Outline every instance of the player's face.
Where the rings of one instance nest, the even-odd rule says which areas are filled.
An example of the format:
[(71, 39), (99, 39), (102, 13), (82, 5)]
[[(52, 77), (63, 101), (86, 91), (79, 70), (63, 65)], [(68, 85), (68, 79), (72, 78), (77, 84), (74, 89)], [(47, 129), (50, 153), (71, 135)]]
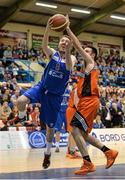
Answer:
[(59, 47), (59, 51), (65, 52), (66, 43), (70, 41), (69, 38), (65, 37), (62, 37), (59, 42), (58, 49)]
[(84, 48), (85, 52), (91, 56), (92, 54), (92, 49), (90, 48), (85, 48), (85, 50)]
[(87, 54), (89, 54), (94, 60), (95, 55), (92, 51), (92, 49), (88, 47), (87, 47), (84, 49)]

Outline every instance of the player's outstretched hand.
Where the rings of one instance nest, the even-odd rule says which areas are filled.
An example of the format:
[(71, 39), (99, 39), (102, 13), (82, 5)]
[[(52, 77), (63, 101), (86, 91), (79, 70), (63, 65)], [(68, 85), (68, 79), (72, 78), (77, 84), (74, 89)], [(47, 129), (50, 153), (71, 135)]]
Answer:
[(49, 29), (52, 27), (53, 23), (53, 19), (51, 18), (49, 18), (47, 24), (46, 28), (47, 27)]

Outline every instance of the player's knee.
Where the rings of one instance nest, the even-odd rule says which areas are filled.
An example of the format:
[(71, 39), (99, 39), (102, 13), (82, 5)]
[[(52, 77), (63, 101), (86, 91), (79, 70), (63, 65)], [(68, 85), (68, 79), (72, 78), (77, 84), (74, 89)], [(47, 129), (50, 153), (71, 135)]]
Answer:
[(74, 138), (79, 134), (79, 129), (77, 127), (73, 126), (72, 129), (71, 133)]
[(23, 96), (20, 96), (17, 100), (17, 107), (20, 108), (20, 107), (25, 106), (28, 101), (28, 98), (22, 95)]

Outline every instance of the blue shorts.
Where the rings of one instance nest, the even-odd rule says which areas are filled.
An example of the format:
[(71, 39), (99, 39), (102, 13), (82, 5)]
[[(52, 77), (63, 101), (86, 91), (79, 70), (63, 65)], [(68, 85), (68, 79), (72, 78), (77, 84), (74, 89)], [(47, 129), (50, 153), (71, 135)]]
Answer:
[(59, 111), (57, 120), (55, 126), (55, 131), (61, 131), (63, 125), (63, 123), (66, 131), (67, 129), (67, 123), (66, 116), (66, 112)]
[(57, 120), (58, 113), (61, 107), (62, 98), (63, 97), (55, 94), (53, 94), (49, 92), (46, 89), (45, 90), (39, 82), (38, 84), (26, 91), (23, 95), (29, 98), (31, 103), (39, 103), (41, 104), (40, 115), (40, 120), (44, 122), (44, 123), (48, 125), (48, 127), (52, 128), (54, 127)]

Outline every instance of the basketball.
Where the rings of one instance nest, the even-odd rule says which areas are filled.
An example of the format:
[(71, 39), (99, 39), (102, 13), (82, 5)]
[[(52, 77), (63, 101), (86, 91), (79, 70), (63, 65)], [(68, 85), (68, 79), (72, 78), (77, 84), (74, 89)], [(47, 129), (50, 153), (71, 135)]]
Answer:
[(51, 29), (59, 32), (64, 31), (68, 23), (66, 17), (64, 15), (60, 14), (54, 14), (56, 15), (52, 16), (50, 22), (52, 21), (52, 25)]

